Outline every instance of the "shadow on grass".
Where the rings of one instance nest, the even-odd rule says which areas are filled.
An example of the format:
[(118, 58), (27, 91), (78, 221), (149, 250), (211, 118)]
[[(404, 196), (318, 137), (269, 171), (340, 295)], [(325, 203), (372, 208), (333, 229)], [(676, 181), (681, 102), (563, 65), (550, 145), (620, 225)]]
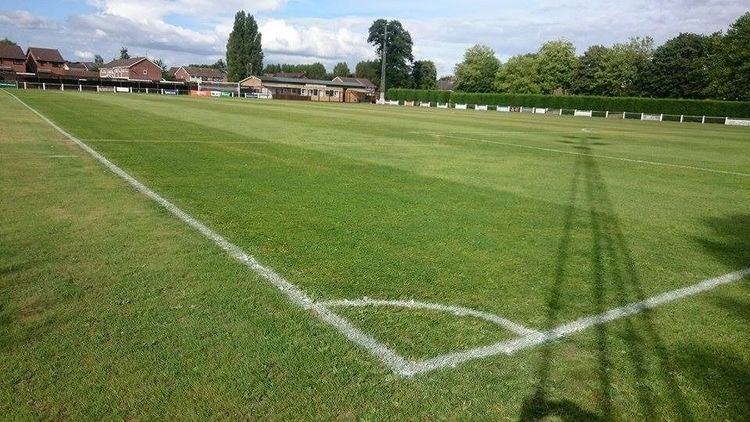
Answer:
[[(637, 409), (630, 409), (645, 420), (657, 419), (661, 413), (659, 408), (668, 402), (681, 420), (694, 420), (678, 385), (672, 376), (674, 365), (648, 311), (636, 317), (623, 320), (616, 330), (605, 324), (595, 327), (598, 384), (598, 411), (584, 409), (571, 400), (552, 398), (550, 392), (553, 345), (545, 345), (541, 350), (536, 389), (523, 405), (520, 420), (537, 420), (555, 417), (564, 420), (607, 420), (620, 418), (613, 406), (613, 359), (611, 351), (613, 341), (618, 335), (625, 343), (625, 365), (630, 367), (636, 380), (658, 383), (664, 387), (664, 392), (657, 398), (653, 390), (638, 383), (632, 387), (636, 390)], [(547, 304), (547, 326), (557, 326), (562, 305), (561, 300), (566, 284), (574, 232), (583, 231), (590, 233), (590, 296), (598, 313), (611, 309), (613, 300), (621, 305), (645, 299), (646, 295), (615, 209), (595, 159), (588, 154), (576, 157), (562, 235), (558, 246), (554, 281), (550, 289)], [(589, 139), (582, 139), (577, 148), (585, 153), (591, 153)], [(650, 370), (649, 362), (655, 362), (656, 367)], [(618, 362), (624, 358), (617, 356)]]
[[(718, 348), (710, 344), (692, 343), (684, 346), (681, 351), (684, 358), (681, 363), (696, 385), (700, 386), (705, 395), (711, 397), (711, 403), (719, 403), (726, 413), (737, 420), (750, 420), (750, 369), (746, 365), (747, 359), (728, 348)], [(719, 218), (705, 219), (706, 226), (711, 229), (712, 235), (708, 238), (695, 238), (693, 239), (718, 260), (734, 270), (739, 270), (750, 266), (750, 215), (737, 214)], [(742, 320), (739, 326), (750, 327), (750, 300), (745, 297), (722, 295), (720, 292), (712, 296), (714, 305), (725, 310), (732, 316)], [(740, 287), (746, 291), (750, 285), (746, 280)], [(717, 333), (717, 343), (721, 342), (721, 334)]]

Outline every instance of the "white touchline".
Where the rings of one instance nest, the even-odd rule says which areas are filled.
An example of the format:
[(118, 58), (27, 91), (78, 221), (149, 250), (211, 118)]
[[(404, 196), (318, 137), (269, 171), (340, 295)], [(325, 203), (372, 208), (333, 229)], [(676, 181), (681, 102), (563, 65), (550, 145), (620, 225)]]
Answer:
[(205, 237), (213, 242), (233, 258), (246, 266), (267, 280), (278, 289), (285, 294), (292, 303), (302, 308), (311, 310), (323, 321), (331, 325), (352, 342), (362, 347), (378, 358), (397, 373), (404, 374), (410, 370), (412, 364), (390, 349), (353, 325), (349, 321), (333, 312), (323, 305), (316, 302), (298, 287), (286, 280), (272, 269), (262, 264), (238, 246), (232, 243), (140, 182), (83, 142), (67, 132), (13, 94), (4, 91), (60, 133), (85, 151), (111, 171), (124, 180), (139, 192), (156, 202), (185, 223), (199, 232)]
[(447, 134), (439, 134), (443, 138), (451, 138), (498, 145), (551, 152), (570, 155), (583, 156), (628, 162), (650, 165), (678, 168), (684, 169), (746, 177), (750, 177), (749, 173), (736, 172), (679, 164), (668, 163), (612, 156), (561, 150), (552, 148), (541, 147), (511, 143), (453, 135)]
[[(175, 216), (213, 242), (233, 258), (263, 277), (284, 294), (293, 304), (313, 312), (318, 318), (332, 326), (348, 339), (366, 350), (400, 376), (407, 377), (455, 366), (473, 360), (503, 354), (509, 355), (515, 352), (567, 337), (595, 326), (637, 314), (683, 298), (705, 292), (750, 276), (750, 268), (711, 279), (683, 288), (660, 294), (641, 301), (615, 308), (597, 315), (588, 316), (543, 332), (539, 332), (492, 314), (463, 307), (413, 301), (364, 299), (353, 300), (315, 301), (302, 290), (282, 277), (272, 269), (262, 264), (244, 251), (134, 178), (82, 141), (74, 137), (13, 94), (3, 90), (9, 95), (137, 190), (163, 207)], [(460, 352), (446, 354), (420, 361), (409, 361), (355, 326), (348, 320), (328, 309), (336, 306), (396, 306), (419, 309), (429, 309), (481, 318), (505, 327), (522, 335), (518, 338)]]

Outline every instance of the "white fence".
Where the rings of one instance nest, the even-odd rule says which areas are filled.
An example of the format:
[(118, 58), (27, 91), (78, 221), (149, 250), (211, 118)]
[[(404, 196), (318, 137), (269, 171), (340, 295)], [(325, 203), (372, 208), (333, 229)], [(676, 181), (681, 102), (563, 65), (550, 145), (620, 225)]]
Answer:
[(486, 111), (488, 110), (488, 106), (486, 105), (477, 105), (476, 107), (475, 105), (475, 110), (478, 111)]
[(740, 126), (750, 126), (750, 120), (748, 119), (737, 119), (729, 118), (727, 117), (725, 121), (726, 126), (727, 125)]
[(574, 116), (579, 117), (593, 117), (593, 111), (589, 110), (583, 111), (585, 110), (574, 110)]
[(455, 104), (455, 109), (466, 110), (467, 108), (467, 104)]

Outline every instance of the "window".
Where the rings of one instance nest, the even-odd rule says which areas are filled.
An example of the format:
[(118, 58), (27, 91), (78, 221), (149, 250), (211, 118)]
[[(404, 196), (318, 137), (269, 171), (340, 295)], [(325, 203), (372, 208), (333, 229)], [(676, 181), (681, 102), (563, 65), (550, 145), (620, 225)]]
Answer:
[(147, 75), (148, 74), (147, 69), (144, 69), (143, 71), (143, 75)]

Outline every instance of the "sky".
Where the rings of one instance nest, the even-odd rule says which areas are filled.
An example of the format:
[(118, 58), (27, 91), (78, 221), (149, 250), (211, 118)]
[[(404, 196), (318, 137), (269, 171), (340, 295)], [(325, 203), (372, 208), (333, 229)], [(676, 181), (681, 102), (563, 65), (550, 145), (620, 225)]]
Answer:
[(431, 0), (427, 1), (257, 0), (1, 0), (0, 5), (0, 38), (8, 37), (25, 48), (29, 46), (58, 48), (69, 61), (91, 60), (96, 53), (108, 60), (118, 56), (120, 47), (127, 46), (131, 55), (161, 58), (169, 66), (193, 63), (212, 63), (224, 57), (226, 43), (236, 10), (245, 10), (254, 15), (260, 25), (266, 63), (311, 63), (319, 60), (331, 70), (335, 62), (346, 61), (352, 70), (359, 60), (375, 58), (374, 48), (366, 43), (368, 27), (377, 18), (398, 19), (412, 35), (415, 59), (435, 61), (440, 76), (451, 74), (467, 48), (478, 43), (489, 45), (503, 61), (511, 56), (535, 51), (546, 41), (561, 39), (572, 41), (581, 54), (590, 45), (622, 42), (633, 36), (652, 36), (658, 44), (683, 32), (708, 33), (726, 30), (731, 23), (750, 9), (750, 1), (708, 0), (547, 1)]

